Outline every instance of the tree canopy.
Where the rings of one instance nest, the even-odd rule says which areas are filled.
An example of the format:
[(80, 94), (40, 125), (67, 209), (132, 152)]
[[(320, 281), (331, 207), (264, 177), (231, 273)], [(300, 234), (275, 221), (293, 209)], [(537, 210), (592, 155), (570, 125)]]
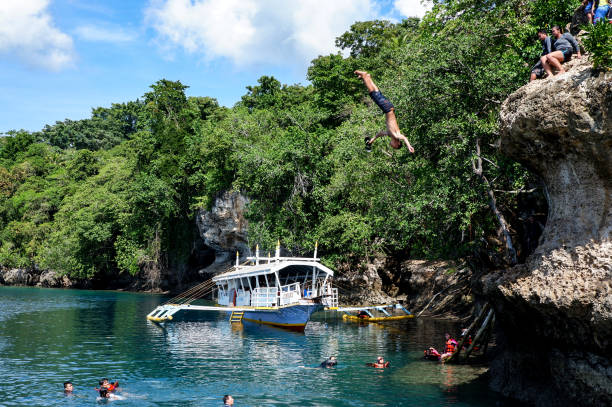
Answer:
[[(278, 239), (295, 254), (310, 252), (317, 239), (327, 262), (358, 261), (379, 253), (405, 258), (458, 258), (481, 248), (498, 230), (481, 183), (474, 175), (471, 164), (477, 142), (482, 148), (486, 173), (498, 191), (520, 190), (532, 181), (524, 168), (500, 155), (495, 147), (498, 136), (498, 113), (501, 102), (528, 79), (529, 67), (540, 53), (535, 30), (548, 24), (567, 21), (578, 1), (562, 0), (519, 1), (453, 0), (435, 2), (433, 10), (420, 20), (356, 22), (335, 43), (351, 55), (329, 54), (314, 59), (308, 70), (309, 85), (284, 85), (272, 76), (262, 76), (233, 108), (221, 107), (212, 97), (187, 97), (181, 81), (159, 80), (139, 100), (93, 109), (91, 119), (57, 122), (38, 132), (13, 131), (0, 139), (0, 266), (49, 268), (73, 276), (92, 278), (123, 272), (134, 274), (150, 266), (177, 269), (183, 268), (194, 238), (194, 213), (200, 208), (209, 208), (215, 197), (224, 190), (239, 190), (250, 198), (248, 213), (250, 241), (271, 248)], [(352, 71), (358, 68), (370, 71), (380, 88), (395, 105), (400, 126), (417, 151), (413, 156), (406, 149), (394, 150), (380, 139), (371, 154), (364, 152), (363, 139), (384, 128), (384, 118)], [(517, 220), (517, 194), (502, 194), (498, 200), (500, 210)]]

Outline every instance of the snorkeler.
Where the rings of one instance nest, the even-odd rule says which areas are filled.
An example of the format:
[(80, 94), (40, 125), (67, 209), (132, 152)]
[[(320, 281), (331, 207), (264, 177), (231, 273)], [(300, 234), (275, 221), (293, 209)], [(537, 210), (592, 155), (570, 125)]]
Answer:
[(364, 71), (357, 70), (353, 72), (361, 79), (362, 79), (372, 99), (381, 109), (385, 116), (387, 130), (379, 132), (373, 138), (367, 137), (365, 139), (367, 152), (371, 151), (371, 144), (378, 138), (384, 136), (390, 136), (390, 146), (395, 149), (401, 148), (403, 142), (411, 153), (414, 153), (414, 149), (406, 137), (400, 131), (395, 114), (395, 107), (391, 103), (380, 91), (371, 78), (370, 74)]
[(329, 368), (333, 367), (337, 365), (337, 361), (336, 357), (332, 356), (330, 356), (330, 357), (321, 363), (320, 366), (322, 368)]

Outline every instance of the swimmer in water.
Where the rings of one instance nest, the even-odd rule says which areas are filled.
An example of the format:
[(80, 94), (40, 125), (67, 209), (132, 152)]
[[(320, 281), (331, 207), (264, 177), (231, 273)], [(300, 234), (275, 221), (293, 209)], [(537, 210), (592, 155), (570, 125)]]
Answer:
[(389, 362), (385, 362), (384, 358), (381, 356), (380, 356), (376, 359), (378, 360), (374, 363), (367, 363), (368, 366), (378, 368), (385, 368), (389, 367), (390, 363)]
[(121, 396), (112, 393), (106, 388), (104, 387), (99, 389), (99, 399), (121, 400), (124, 400), (125, 398)]
[(230, 395), (226, 395), (223, 397), (224, 407), (229, 407), (234, 405), (234, 400), (232, 396)]
[(64, 393), (67, 395), (72, 394), (73, 390), (73, 385), (70, 381), (66, 381), (65, 383), (64, 381)]
[(337, 365), (337, 361), (336, 357), (332, 356), (330, 356), (330, 357), (321, 363), (320, 366), (322, 368), (329, 368), (334, 367)]
[(113, 392), (118, 388), (118, 381), (113, 382), (115, 383), (110, 383), (108, 379), (106, 378), (104, 378), (99, 381), (100, 388), (106, 388), (108, 391)]

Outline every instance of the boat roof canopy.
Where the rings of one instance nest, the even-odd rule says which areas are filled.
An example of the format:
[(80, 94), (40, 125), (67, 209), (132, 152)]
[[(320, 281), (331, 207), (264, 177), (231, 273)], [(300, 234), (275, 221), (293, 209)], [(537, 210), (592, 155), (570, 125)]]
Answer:
[(281, 260), (263, 264), (248, 266), (239, 266), (238, 269), (215, 276), (212, 280), (218, 282), (241, 278), (263, 275), (271, 274), (289, 267), (301, 269), (305, 272), (310, 272), (314, 266), (316, 268), (321, 272), (326, 273), (329, 277), (333, 277), (333, 271), (327, 267), (318, 262), (313, 259), (305, 259), (287, 260), (283, 259)]

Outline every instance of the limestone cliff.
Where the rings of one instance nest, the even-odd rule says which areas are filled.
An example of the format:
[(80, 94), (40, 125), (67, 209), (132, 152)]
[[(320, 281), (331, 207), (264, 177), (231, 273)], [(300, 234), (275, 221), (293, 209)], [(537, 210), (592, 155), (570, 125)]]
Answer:
[(474, 306), (472, 297), (469, 293), (473, 271), (465, 265), (461, 265), (451, 261), (436, 261), (414, 260), (397, 261), (391, 257), (380, 257), (364, 263), (357, 267), (346, 264), (340, 266), (337, 271), (336, 283), (339, 288), (342, 302), (346, 304), (380, 304), (401, 301), (412, 313), (433, 316), (457, 317), (469, 314)]
[(226, 191), (218, 196), (210, 210), (200, 210), (196, 217), (196, 223), (203, 242), (206, 247), (214, 250), (214, 262), (201, 271), (209, 273), (214, 273), (231, 266), (235, 260), (236, 251), (240, 252), (242, 258), (249, 254), (249, 247), (247, 239), (247, 229), (248, 223), (245, 218), (245, 211), (249, 199), (239, 193)]
[(534, 402), (538, 405), (565, 405), (612, 406), (612, 226), (612, 72), (597, 72), (591, 69), (589, 61), (583, 59), (571, 61), (568, 72), (549, 79), (533, 82), (520, 88), (504, 102), (501, 112), (501, 151), (522, 163), (542, 178), (545, 184), (549, 206), (548, 219), (537, 249), (523, 265), (489, 275), (483, 279), (483, 291), (495, 307), (503, 350), (492, 365), (493, 386), (507, 395)]

